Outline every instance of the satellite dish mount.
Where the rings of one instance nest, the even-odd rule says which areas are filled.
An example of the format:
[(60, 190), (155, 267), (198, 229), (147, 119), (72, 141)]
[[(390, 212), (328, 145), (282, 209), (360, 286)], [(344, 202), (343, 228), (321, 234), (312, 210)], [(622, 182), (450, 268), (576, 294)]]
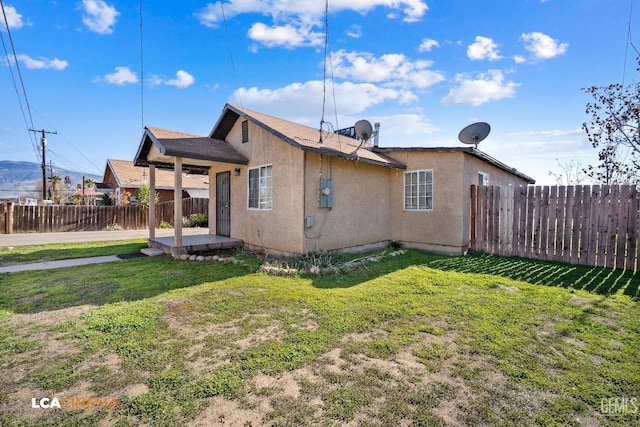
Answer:
[(365, 142), (373, 136), (373, 128), (370, 122), (366, 120), (360, 120), (356, 122), (354, 127), (357, 138), (363, 142)]
[(489, 135), (491, 128), (489, 124), (485, 122), (478, 122), (467, 126), (463, 129), (459, 133), (458, 137), (460, 141), (466, 144), (474, 144), (475, 148), (477, 149), (479, 143), (485, 139)]

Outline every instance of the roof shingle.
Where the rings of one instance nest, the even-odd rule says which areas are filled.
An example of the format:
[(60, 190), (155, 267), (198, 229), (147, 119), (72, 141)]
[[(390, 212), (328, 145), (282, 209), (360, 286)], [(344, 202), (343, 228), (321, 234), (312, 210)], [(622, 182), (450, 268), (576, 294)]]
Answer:
[(315, 152), (384, 166), (405, 169), (405, 165), (382, 154), (371, 151), (371, 144), (361, 142), (353, 138), (326, 131), (321, 132), (317, 129), (247, 109), (227, 104), (220, 119), (210, 134), (214, 138), (225, 139), (231, 128), (231, 121), (235, 122), (238, 117), (243, 117), (268, 131), (292, 145), (303, 150)]

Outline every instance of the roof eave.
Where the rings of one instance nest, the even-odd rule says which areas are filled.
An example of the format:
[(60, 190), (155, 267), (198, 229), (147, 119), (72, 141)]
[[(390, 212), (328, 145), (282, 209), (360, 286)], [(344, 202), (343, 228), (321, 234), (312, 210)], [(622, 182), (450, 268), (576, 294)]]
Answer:
[[(248, 164), (248, 159), (245, 158), (241, 159), (232, 159), (221, 157), (200, 155), (192, 153), (188, 153), (177, 150), (166, 150), (163, 154), (167, 156), (174, 157), (181, 157), (187, 159), (200, 160), (205, 161), (236, 164), (244, 165)], [(202, 166), (200, 165), (189, 165), (192, 166)]]
[(456, 152), (460, 152), (465, 153), (484, 161), (524, 180), (533, 185), (536, 181), (532, 178), (512, 167), (473, 147), (377, 147), (372, 150), (378, 153), (393, 151), (433, 151)]
[[(237, 115), (236, 120), (240, 117), (242, 117), (257, 125), (263, 129), (294, 147), (309, 152), (314, 152), (333, 156), (349, 160), (360, 161), (376, 165), (402, 169), (406, 169), (406, 165), (385, 157), (389, 163), (361, 157), (356, 154), (349, 154), (326, 148), (318, 147), (311, 147), (300, 144), (293, 139), (272, 128), (264, 123), (256, 119), (244, 112), (229, 104), (226, 104), (222, 117), (229, 112), (231, 112)], [(214, 137), (214, 133), (222, 119), (220, 119), (209, 137)]]

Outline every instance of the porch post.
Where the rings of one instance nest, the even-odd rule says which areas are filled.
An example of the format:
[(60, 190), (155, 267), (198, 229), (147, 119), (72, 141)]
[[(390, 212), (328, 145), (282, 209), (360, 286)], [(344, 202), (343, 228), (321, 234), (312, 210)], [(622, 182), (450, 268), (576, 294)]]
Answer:
[(176, 157), (174, 163), (174, 229), (175, 233), (174, 238), (174, 245), (177, 247), (183, 247), (182, 236), (182, 218), (183, 214), (182, 207), (182, 157)]
[(209, 167), (209, 192), (208, 213), (209, 221), (208, 226), (210, 235), (215, 235), (217, 231), (216, 228), (216, 223), (215, 219), (217, 214), (216, 207), (216, 196), (215, 192), (216, 188), (216, 177), (214, 172), (213, 174), (213, 167)]
[(149, 239), (155, 239), (156, 210), (155, 201), (156, 193), (155, 189), (156, 173), (154, 164), (150, 164), (149, 167)]

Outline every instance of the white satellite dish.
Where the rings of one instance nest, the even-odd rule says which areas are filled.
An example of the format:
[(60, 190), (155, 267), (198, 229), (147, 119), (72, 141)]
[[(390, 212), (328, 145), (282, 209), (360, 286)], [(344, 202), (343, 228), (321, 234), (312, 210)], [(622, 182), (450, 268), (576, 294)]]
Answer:
[(459, 133), (458, 137), (460, 141), (466, 144), (474, 144), (476, 149), (479, 143), (486, 138), (490, 132), (491, 128), (489, 124), (485, 122), (478, 122), (467, 126), (463, 129)]
[(357, 138), (363, 141), (367, 141), (373, 134), (373, 128), (370, 122), (366, 120), (360, 120), (355, 123), (355, 131)]

